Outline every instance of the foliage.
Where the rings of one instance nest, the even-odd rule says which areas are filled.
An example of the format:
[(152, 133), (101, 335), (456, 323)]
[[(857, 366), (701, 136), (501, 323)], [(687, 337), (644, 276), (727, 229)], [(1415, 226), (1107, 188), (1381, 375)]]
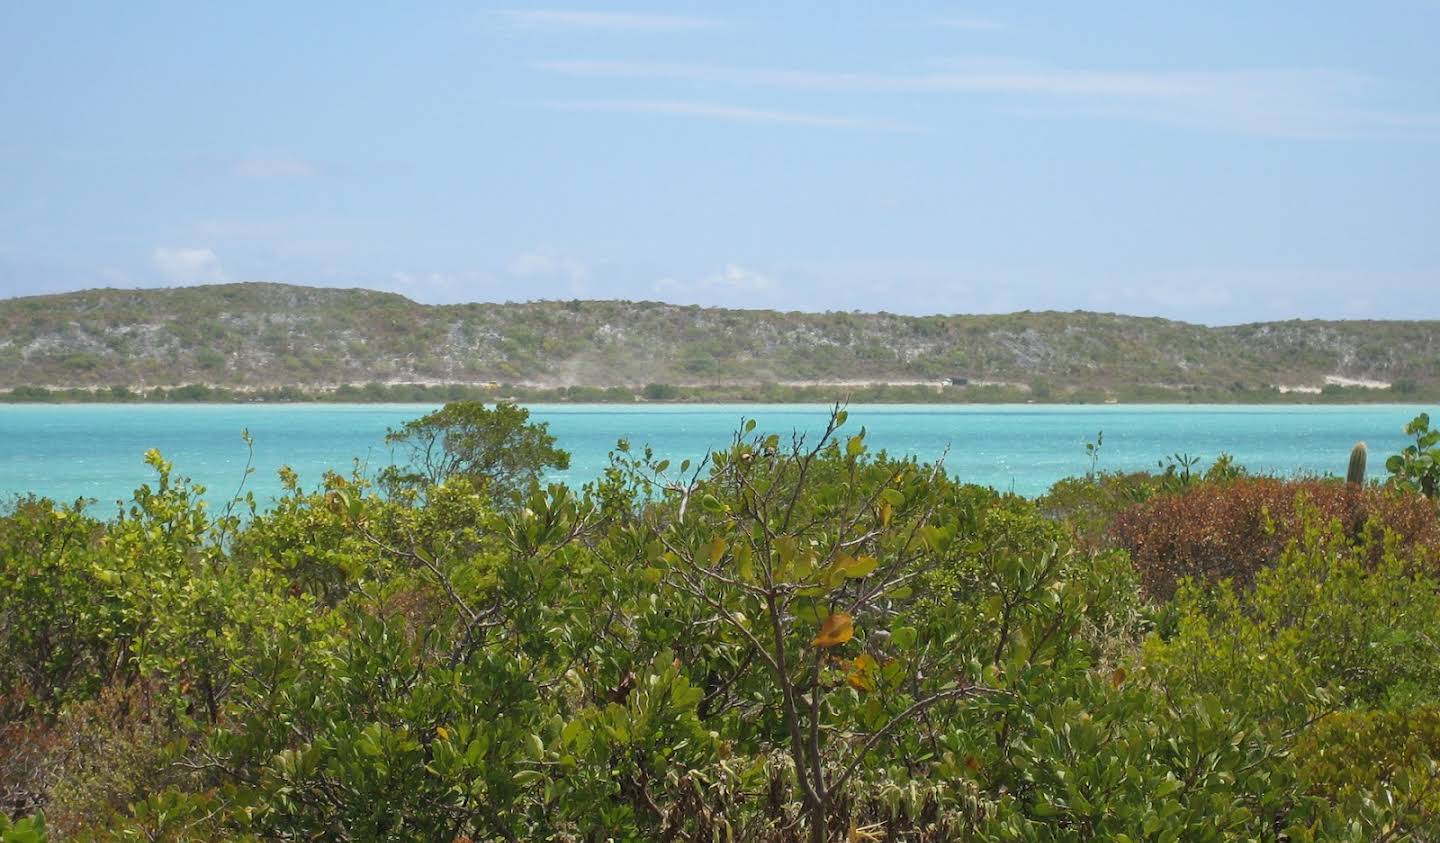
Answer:
[(1156, 495), (1180, 493), (1200, 483), (1224, 485), (1244, 475), (1244, 470), (1235, 465), (1231, 456), (1221, 454), (1204, 473), (1195, 472), (1198, 459), (1181, 453), (1157, 463), (1158, 472), (1112, 472), (1095, 470), (1093, 459), (1098, 448), (1087, 443), (1087, 455), (1092, 458), (1092, 469), (1085, 476), (1059, 479), (1037, 502), (1041, 511), (1054, 520), (1068, 525), (1077, 540), (1094, 550), (1108, 546), (1111, 527), (1121, 512)]
[(1320, 823), (1351, 825), (1357, 821), (1373, 840), (1388, 834), (1395, 839), (1408, 835), (1415, 839), (1425, 839), (1440, 831), (1440, 732), (1440, 707), (1426, 704), (1412, 709), (1343, 711), (1327, 715), (1305, 730), (1296, 744), (1297, 776), (1324, 807)]
[(1291, 812), (1285, 827), (1290, 840), (1432, 839), (1440, 830), (1435, 811), (1435, 706), (1440, 697), (1440, 580), (1415, 572), (1395, 534), (1369, 535), (1358, 547), (1337, 520), (1326, 520), (1315, 506), (1303, 506), (1297, 538), (1271, 568), (1258, 572), (1251, 590), (1188, 583), (1177, 596), (1178, 629), (1169, 639), (1152, 638), (1146, 649), (1147, 677), (1158, 683), (1170, 700), (1212, 699), (1278, 753), (1291, 754), (1295, 767), (1271, 766), (1295, 778), (1283, 798), (1304, 809)]
[(1400, 488), (1419, 491), (1431, 499), (1440, 497), (1440, 429), (1431, 429), (1428, 413), (1422, 413), (1406, 425), (1405, 434), (1415, 438), (1415, 442), (1386, 460), (1386, 469), (1391, 475), (1391, 482)]
[(1243, 586), (1252, 581), (1258, 571), (1274, 563), (1300, 533), (1304, 506), (1316, 507), (1322, 518), (1338, 520), (1348, 535), (1357, 540), (1382, 528), (1392, 530), (1403, 546), (1414, 551), (1417, 564), (1431, 565), (1440, 551), (1440, 525), (1434, 504), (1415, 496), (1321, 480), (1292, 481), (1257, 477), (1236, 479), (1228, 483), (1203, 483), (1178, 493), (1158, 495), (1119, 513), (1110, 528), (1113, 541), (1128, 552), (1138, 569), (1146, 595), (1163, 600), (1171, 596), (1183, 577), (1209, 581), (1230, 579)]
[[(1227, 461), (1203, 474), (1184, 458), (1145, 478), (1101, 473), (1057, 488), (1042, 504), (955, 481), (940, 466), (873, 452), (838, 408), (825, 434), (809, 441), (743, 426), (726, 448), (675, 466), (621, 442), (601, 480), (581, 489), (526, 483), (497, 500), (494, 485), (455, 473), (441, 484), (385, 495), (358, 476), (328, 475), (311, 488), (285, 471), (285, 495), (265, 512), (247, 500), (212, 515), (199, 490), (153, 453), (155, 479), (109, 520), (82, 506), (27, 499), (0, 520), (0, 794), (0, 840), (204, 839), (942, 841), (1435, 839), (1434, 765), (1440, 692), (1440, 586), (1433, 569), (1435, 505), (1405, 490), (1239, 477)], [(1086, 535), (1117, 507), (1135, 556)]]
[(0, 840), (4, 843), (44, 843), (48, 838), (43, 814), (24, 818), (13, 821), (0, 812)]
[(460, 476), (485, 489), (499, 499), (518, 493), (537, 481), (546, 469), (568, 469), (570, 454), (557, 448), (546, 423), (529, 423), (529, 410), (504, 401), (489, 408), (477, 401), (462, 401), (449, 404), (387, 433), (386, 442), (408, 452), (408, 463), (387, 468), (380, 478), (391, 490), (426, 488)]

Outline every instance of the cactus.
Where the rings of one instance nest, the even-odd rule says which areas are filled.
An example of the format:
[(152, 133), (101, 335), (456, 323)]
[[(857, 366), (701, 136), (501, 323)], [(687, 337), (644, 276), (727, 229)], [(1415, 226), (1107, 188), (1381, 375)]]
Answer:
[(1364, 485), (1366, 472), (1367, 448), (1364, 442), (1359, 442), (1353, 448), (1350, 455), (1346, 479), (1347, 484), (1359, 486)]

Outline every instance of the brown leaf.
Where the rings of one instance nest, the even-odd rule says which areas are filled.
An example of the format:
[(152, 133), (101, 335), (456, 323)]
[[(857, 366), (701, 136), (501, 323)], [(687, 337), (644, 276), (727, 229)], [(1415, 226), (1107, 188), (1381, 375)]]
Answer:
[(829, 615), (822, 624), (818, 634), (811, 642), (812, 646), (821, 647), (832, 647), (841, 645), (849, 641), (853, 636), (853, 618), (845, 612), (837, 612)]

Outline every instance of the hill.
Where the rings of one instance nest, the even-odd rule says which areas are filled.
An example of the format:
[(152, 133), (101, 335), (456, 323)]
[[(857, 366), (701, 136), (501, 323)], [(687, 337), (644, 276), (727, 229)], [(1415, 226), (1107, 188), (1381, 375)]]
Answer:
[[(196, 383), (241, 390), (287, 387), (318, 390), (365, 383), (501, 383), (522, 388), (626, 387), (660, 383), (704, 387), (768, 384), (938, 383), (964, 378), (972, 390), (998, 387), (1044, 400), (1084, 394), (1160, 399), (1176, 394), (1314, 393), (1428, 395), (1440, 387), (1440, 321), (1294, 321), (1211, 327), (1161, 319), (1083, 312), (909, 317), (884, 313), (788, 313), (618, 301), (556, 301), (425, 306), (398, 295), (365, 290), (247, 283), (154, 290), (101, 289), (0, 301), (0, 389), (170, 386)], [(1351, 389), (1363, 383), (1394, 385), (1389, 389)]]

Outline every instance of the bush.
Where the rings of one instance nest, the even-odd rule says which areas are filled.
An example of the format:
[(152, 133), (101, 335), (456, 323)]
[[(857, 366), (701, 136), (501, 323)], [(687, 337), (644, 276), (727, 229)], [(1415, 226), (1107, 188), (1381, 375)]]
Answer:
[[(152, 452), (156, 477), (115, 520), (95, 520), (82, 508), (29, 500), (0, 522), (0, 784), (8, 811), (37, 818), (0, 826), (0, 841), (43, 839), (38, 817), (74, 839), (701, 840), (808, 841), (1374, 839), (1388, 828), (1433, 838), (1433, 799), (1424, 786), (1440, 695), (1440, 587), (1427, 563), (1435, 510), (1418, 496), (1324, 484), (1194, 476), (1187, 470), (1068, 487), (1088, 519), (1138, 487), (1147, 498), (1123, 512), (1124, 526), (1157, 541), (1168, 584), (1194, 567), (1204, 573), (1162, 606), (1147, 605), (1128, 554), (1075, 541), (1076, 530), (1025, 499), (955, 482), (941, 467), (868, 451), (864, 431), (842, 436), (840, 412), (820, 442), (788, 442), (747, 425), (727, 447), (678, 467), (621, 443), (602, 479), (580, 490), (532, 484), (503, 504), (465, 477), (387, 498), (360, 477), (331, 475), (311, 491), (283, 471), (286, 493), (269, 512), (212, 516), (200, 493)], [(1242, 591), (1207, 580), (1233, 569), (1250, 573)], [(1182, 528), (1198, 512), (1219, 538)]]
[(1300, 782), (1323, 806), (1314, 826), (1361, 824), (1369, 839), (1406, 839), (1434, 839), (1440, 832), (1440, 707), (1430, 705), (1409, 709), (1386, 711), (1357, 710), (1328, 714), (1302, 733), (1294, 751)]
[(1298, 514), (1301, 500), (1309, 503), (1323, 519), (1337, 521), (1352, 538), (1387, 529), (1403, 549), (1414, 552), (1419, 560), (1432, 562), (1440, 551), (1440, 525), (1435, 504), (1419, 496), (1372, 487), (1359, 488), (1336, 482), (1314, 480), (1291, 481), (1268, 478), (1239, 478), (1228, 484), (1202, 483), (1181, 493), (1157, 496), (1119, 513), (1111, 528), (1110, 539), (1130, 553), (1147, 596), (1155, 600), (1169, 600), (1181, 579), (1188, 577), (1210, 583), (1225, 578), (1242, 587), (1249, 586), (1258, 571), (1272, 564), (1299, 534), (1301, 524)]
[(1108, 532), (1117, 515), (1137, 503), (1147, 500), (1160, 490), (1159, 480), (1150, 472), (1117, 473), (1105, 472), (1087, 476), (1066, 478), (1056, 482), (1037, 502), (1040, 511), (1053, 520), (1067, 525), (1076, 537), (1090, 548), (1105, 547)]
[(657, 383), (650, 383), (644, 387), (641, 394), (646, 400), (672, 400), (677, 399), (680, 395), (680, 391), (678, 387), (669, 384)]
[(1245, 475), (1244, 469), (1235, 465), (1230, 455), (1223, 454), (1203, 473), (1194, 471), (1200, 459), (1179, 453), (1157, 463), (1157, 472), (1113, 472), (1095, 471), (1093, 465), (1098, 459), (1103, 437), (1102, 433), (1094, 443), (1087, 443), (1086, 450), (1092, 462), (1092, 470), (1083, 476), (1060, 479), (1037, 502), (1039, 509), (1052, 519), (1066, 523), (1073, 535), (1087, 547), (1099, 549), (1111, 546), (1108, 535), (1117, 515), (1129, 507), (1160, 494), (1177, 494), (1202, 483), (1225, 485)]

